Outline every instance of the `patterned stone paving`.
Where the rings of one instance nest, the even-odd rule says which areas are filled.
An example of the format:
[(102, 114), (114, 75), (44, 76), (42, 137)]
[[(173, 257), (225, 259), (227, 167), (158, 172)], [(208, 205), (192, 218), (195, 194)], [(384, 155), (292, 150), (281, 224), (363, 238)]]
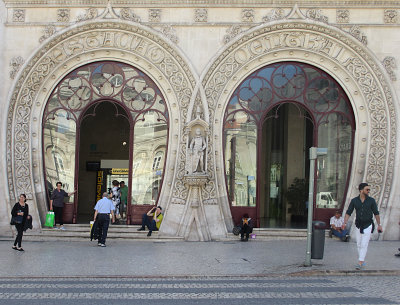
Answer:
[(47, 304), (175, 304), (400, 304), (400, 293), (398, 288), (400, 283), (400, 277), (390, 276), (356, 276), (308, 277), (204, 277), (139, 278), (125, 277), (94, 278), (80, 277), (48, 278), (41, 277), (33, 278), (12, 278), (0, 277), (0, 304)]

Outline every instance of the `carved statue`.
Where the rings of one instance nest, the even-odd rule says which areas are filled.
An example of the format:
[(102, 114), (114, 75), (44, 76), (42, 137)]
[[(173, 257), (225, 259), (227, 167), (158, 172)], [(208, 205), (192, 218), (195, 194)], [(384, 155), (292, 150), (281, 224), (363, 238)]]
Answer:
[(193, 138), (190, 143), (191, 162), (192, 168), (192, 173), (198, 172), (203, 173), (205, 172), (204, 167), (204, 150), (206, 149), (207, 145), (205, 140), (203, 136), (202, 137), (201, 129), (197, 128), (195, 132), (195, 136)]

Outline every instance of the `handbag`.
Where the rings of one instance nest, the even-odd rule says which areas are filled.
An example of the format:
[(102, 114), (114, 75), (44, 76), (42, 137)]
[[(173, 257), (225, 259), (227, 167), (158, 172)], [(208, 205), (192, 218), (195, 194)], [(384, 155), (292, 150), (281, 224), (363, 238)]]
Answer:
[(46, 220), (44, 226), (47, 227), (53, 227), (54, 225), (54, 213), (53, 211), (49, 211), (46, 215)]
[(241, 230), (241, 227), (239, 226), (235, 226), (232, 231), (233, 234), (235, 235), (239, 235)]
[(21, 224), (22, 224), (23, 218), (23, 216), (19, 215), (15, 216), (14, 215), (11, 219), (10, 225)]

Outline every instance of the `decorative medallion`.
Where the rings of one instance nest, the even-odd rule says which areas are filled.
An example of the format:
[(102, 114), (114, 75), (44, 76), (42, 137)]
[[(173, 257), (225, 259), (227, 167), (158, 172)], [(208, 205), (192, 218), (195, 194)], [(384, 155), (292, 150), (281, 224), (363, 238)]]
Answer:
[(389, 24), (394, 24), (398, 22), (398, 15), (397, 10), (391, 9), (387, 9), (385, 10), (384, 11), (384, 23)]
[(337, 9), (336, 12), (336, 19), (337, 23), (349, 23), (350, 21), (350, 13), (348, 9)]
[(40, 44), (48, 38), (54, 35), (56, 32), (57, 31), (55, 26), (53, 25), (49, 25), (45, 27), (43, 31), (44, 33), (39, 39)]
[(69, 22), (70, 20), (70, 9), (58, 9), (57, 12), (57, 21), (60, 22)]
[(250, 23), (254, 22), (255, 14), (254, 10), (252, 9), (243, 9), (241, 15), (242, 22), (249, 23)]
[(149, 9), (149, 22), (161, 22), (161, 14), (162, 10), (160, 9)]
[(392, 81), (396, 81), (397, 79), (395, 74), (393, 70), (395, 70), (397, 67), (395, 58), (393, 57), (387, 56), (389, 57), (385, 57), (383, 61), (383, 64)]
[(200, 8), (202, 9), (195, 9), (195, 22), (207, 22), (208, 20), (208, 10), (204, 8)]
[(14, 9), (13, 12), (13, 22), (25, 22), (25, 10), (23, 9)]

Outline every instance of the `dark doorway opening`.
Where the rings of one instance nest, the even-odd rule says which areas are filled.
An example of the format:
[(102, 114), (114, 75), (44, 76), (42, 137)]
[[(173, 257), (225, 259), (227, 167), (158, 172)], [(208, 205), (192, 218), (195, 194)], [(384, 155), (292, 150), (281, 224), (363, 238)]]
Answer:
[(308, 151), (313, 142), (313, 126), (311, 118), (305, 109), (296, 103), (284, 103), (274, 108), (267, 113), (262, 128), (259, 158), (260, 170), (260, 203), (259, 207), (260, 227), (291, 228), (301, 228), (306, 227), (309, 168), (309, 160)]
[[(103, 101), (90, 106), (86, 111), (81, 122), (79, 133), (79, 172), (78, 181), (79, 193), (77, 209), (77, 223), (86, 223), (93, 219), (94, 208), (95, 204), (99, 198), (98, 186), (99, 170), (91, 170), (87, 166), (88, 162), (94, 163), (99, 162), (100, 166), (106, 159), (109, 164), (114, 163), (119, 168), (128, 172), (129, 168), (130, 126), (126, 112), (119, 104), (109, 101)], [(107, 177), (109, 170), (104, 173), (103, 185), (107, 185)], [(127, 183), (127, 178), (124, 182)]]

